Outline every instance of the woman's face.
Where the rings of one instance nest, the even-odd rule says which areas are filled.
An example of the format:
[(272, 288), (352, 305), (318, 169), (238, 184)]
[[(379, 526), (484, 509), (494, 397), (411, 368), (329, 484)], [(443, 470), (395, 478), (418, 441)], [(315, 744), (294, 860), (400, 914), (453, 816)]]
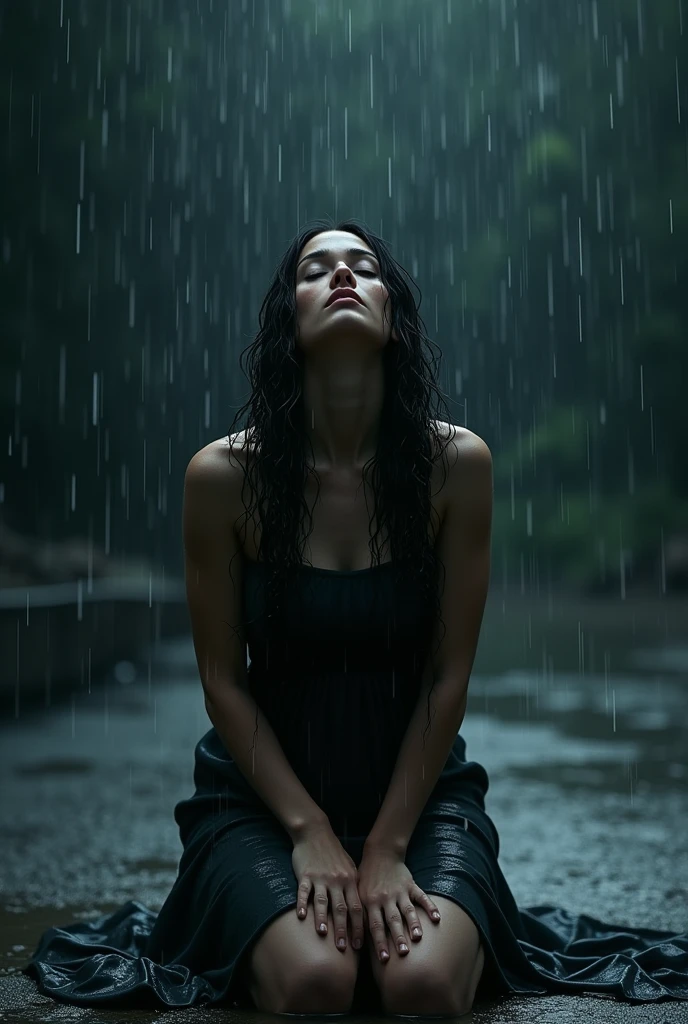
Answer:
[[(299, 255), (296, 276), (297, 335), (299, 345), (306, 350), (326, 338), (339, 338), (350, 344), (358, 339), (384, 348), (390, 337), (397, 337), (383, 311), (389, 294), (380, 276), (380, 266), (372, 250), (359, 236), (348, 232), (335, 230), (318, 233), (304, 245)], [(338, 298), (338, 292), (343, 289), (350, 293), (348, 297)]]

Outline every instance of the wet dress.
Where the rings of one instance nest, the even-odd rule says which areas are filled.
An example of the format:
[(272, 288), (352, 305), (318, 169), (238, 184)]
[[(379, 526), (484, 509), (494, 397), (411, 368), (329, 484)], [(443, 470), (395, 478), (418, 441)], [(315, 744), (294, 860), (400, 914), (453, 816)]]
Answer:
[[(46, 929), (24, 973), (37, 980), (40, 992), (67, 1003), (91, 1007), (156, 1008), (213, 1005), (252, 1007), (245, 967), (252, 948), (266, 926), (284, 911), (295, 912), (296, 887), (290, 838), (238, 769), (212, 727), (195, 746), (194, 793), (173, 809), (183, 848), (175, 883), (158, 914), (134, 900), (96, 919)], [(389, 562), (350, 573), (304, 565), (297, 568), (287, 609), (288, 637), (281, 651), (267, 653), (263, 625), (265, 566), (247, 561), (244, 573), (244, 604), (249, 655), (248, 684), (303, 785), (328, 816), (333, 829), (357, 865), (390, 780), (398, 750), (413, 710), (432, 632), (430, 614), (413, 583), (399, 584)], [(405, 863), (423, 891), (452, 899), (473, 919), (480, 933), (486, 957), (475, 1003), (513, 995), (605, 994), (633, 1002), (688, 998), (688, 934), (623, 927), (548, 905), (518, 909), (498, 863), (499, 836), (484, 806), (489, 780), (483, 765), (466, 759), (466, 743), (459, 733), (409, 842)], [(361, 957), (353, 1011), (381, 1012), (367, 954)]]

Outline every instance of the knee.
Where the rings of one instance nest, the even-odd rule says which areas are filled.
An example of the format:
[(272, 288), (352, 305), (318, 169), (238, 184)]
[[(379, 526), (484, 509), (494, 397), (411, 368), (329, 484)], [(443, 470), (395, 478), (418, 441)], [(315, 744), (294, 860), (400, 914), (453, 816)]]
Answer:
[(334, 965), (330, 962), (304, 965), (294, 971), (282, 987), (278, 1006), (274, 1012), (295, 1013), (348, 1013), (352, 1005), (356, 980), (356, 973), (351, 971), (348, 964)]
[(472, 1007), (473, 1000), (470, 990), (470, 979), (456, 976), (450, 978), (431, 970), (411, 976), (410, 972), (405, 976), (400, 972), (385, 985), (381, 993), (385, 1013), (424, 1016), (459, 1016), (469, 1013)]

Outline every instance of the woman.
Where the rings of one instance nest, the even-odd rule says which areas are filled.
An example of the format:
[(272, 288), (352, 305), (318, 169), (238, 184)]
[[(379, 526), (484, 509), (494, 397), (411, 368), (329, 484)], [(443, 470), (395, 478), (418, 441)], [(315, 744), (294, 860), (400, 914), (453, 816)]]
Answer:
[(247, 429), (206, 446), (190, 460), (185, 479), (184, 535), (188, 600), (199, 671), (212, 727), (196, 745), (195, 793), (174, 808), (184, 850), (175, 884), (158, 916), (133, 900), (111, 916), (46, 932), (27, 970), (45, 993), (81, 1005), (230, 1003), (280, 1013), (343, 1014), (353, 1009), (410, 1015), (460, 1015), (478, 1001), (516, 993), (603, 992), (634, 1001), (688, 997), (688, 937), (647, 930), (637, 934), (550, 906), (519, 910), (498, 864), (499, 838), (484, 805), (489, 780), (482, 765), (468, 760), (460, 731), (488, 586), (492, 489), (491, 452), (476, 434), (432, 417), (431, 398), (442, 401), (423, 347), (429, 344), (406, 278), (380, 238), (356, 222), (317, 223), (301, 231), (284, 256), (266, 296), (251, 357)]

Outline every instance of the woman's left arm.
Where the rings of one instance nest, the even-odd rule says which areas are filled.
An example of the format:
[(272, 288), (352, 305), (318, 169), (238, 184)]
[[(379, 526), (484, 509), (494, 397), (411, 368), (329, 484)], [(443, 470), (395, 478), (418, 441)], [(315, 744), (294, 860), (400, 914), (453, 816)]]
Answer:
[[(412, 833), (446, 762), (463, 720), (466, 708), (468, 684), (477, 648), (489, 583), (493, 488), (492, 459), (488, 446), (472, 432), (458, 429), (447, 450), (450, 455), (447, 479), (447, 505), (437, 545), (438, 556), (446, 571), (441, 607), (446, 632), (436, 653), (441, 624), (437, 623), (419, 697), (401, 745), (391, 780), (379, 813), (365, 844), (364, 854), (377, 851), (404, 857)], [(425, 746), (423, 750), (423, 734), (428, 722), (428, 695), (433, 677), (436, 681), (430, 695), (430, 727), (425, 733)]]

